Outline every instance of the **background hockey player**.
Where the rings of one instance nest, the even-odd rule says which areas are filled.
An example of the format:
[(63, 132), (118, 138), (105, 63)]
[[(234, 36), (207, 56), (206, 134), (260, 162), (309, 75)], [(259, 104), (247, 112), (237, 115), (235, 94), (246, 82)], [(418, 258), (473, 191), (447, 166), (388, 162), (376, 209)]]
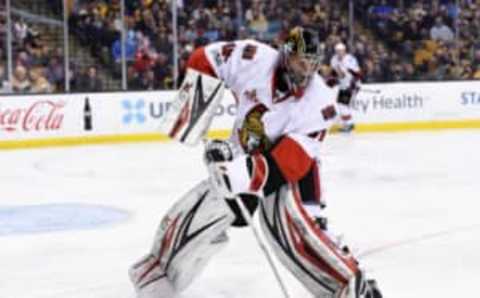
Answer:
[(189, 67), (224, 81), (237, 98), (238, 111), (231, 141), (212, 141), (206, 147), (205, 158), (211, 178), (201, 182), (177, 202), (164, 218), (157, 232), (151, 252), (131, 268), (130, 275), (140, 298), (172, 297), (191, 283), (208, 261), (228, 239), (225, 233), (230, 226), (245, 226), (245, 220), (238, 211), (234, 198), (240, 196), (252, 213), (260, 200), (259, 216), (264, 233), (282, 263), (317, 297), (382, 297), (372, 283), (366, 281), (355, 259), (332, 241), (322, 227), (315, 223), (314, 219), (321, 214), (321, 195), (319, 167), (320, 155), (319, 147), (336, 116), (335, 103), (335, 94), (315, 72), (319, 61), (317, 49), (318, 42), (314, 33), (296, 27), (290, 33), (285, 45), (278, 51), (264, 44), (251, 40), (226, 43), (220, 42), (195, 50), (189, 61)]
[(352, 54), (348, 53), (345, 44), (341, 43), (337, 43), (335, 46), (335, 53), (331, 59), (330, 65), (333, 71), (333, 75), (337, 80), (339, 87), (339, 92), (337, 100), (340, 117), (341, 126), (340, 130), (344, 132), (351, 132), (354, 128), (354, 121), (352, 117), (352, 113), (351, 104), (360, 87), (361, 71), (357, 59)]

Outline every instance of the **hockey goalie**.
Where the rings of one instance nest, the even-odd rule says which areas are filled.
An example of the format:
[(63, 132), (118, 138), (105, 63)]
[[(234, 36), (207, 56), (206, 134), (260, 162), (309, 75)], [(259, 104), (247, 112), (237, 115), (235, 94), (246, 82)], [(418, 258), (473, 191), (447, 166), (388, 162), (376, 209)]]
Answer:
[(209, 175), (178, 200), (161, 221), (150, 252), (131, 267), (129, 273), (139, 298), (172, 298), (191, 284), (208, 262), (228, 241), (228, 230), (233, 227), (244, 227), (248, 222), (241, 212), (243, 207), (259, 218), (263, 233), (281, 263), (317, 298), (382, 298), (374, 281), (366, 278), (358, 262), (345, 246), (341, 246), (331, 239), (322, 210), (325, 206), (320, 185), (320, 146), (336, 116), (336, 94), (315, 71), (319, 63), (318, 40), (313, 32), (297, 27), (292, 29), (281, 48), (277, 50), (255, 40), (244, 40), (233, 42), (217, 42), (195, 50), (189, 59), (188, 66), (191, 70), (180, 90), (183, 100), (177, 107), (178, 113), (163, 127), (171, 137), (181, 141), (196, 140), (205, 132), (209, 108), (216, 100), (222, 83), (234, 93), (238, 106), (236, 120), (229, 141), (213, 140), (206, 143), (204, 157)]

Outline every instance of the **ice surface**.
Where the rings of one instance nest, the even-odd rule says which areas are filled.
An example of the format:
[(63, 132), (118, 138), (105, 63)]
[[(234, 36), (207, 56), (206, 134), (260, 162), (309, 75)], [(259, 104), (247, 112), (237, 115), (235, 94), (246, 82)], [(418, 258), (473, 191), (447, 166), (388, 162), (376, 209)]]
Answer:
[[(362, 262), (371, 276), (377, 278), (386, 298), (475, 297), (480, 279), (480, 131), (457, 131), (452, 132), (397, 134), (380, 134), (345, 136), (337, 135), (326, 138), (322, 172), (323, 190), (328, 202), (328, 216), (335, 231), (343, 233), (347, 242), (362, 256)], [(0, 209), (55, 204), (89, 204), (106, 206), (129, 212), (128, 220), (94, 229), (0, 236), (0, 298), (130, 298), (134, 296), (127, 275), (128, 266), (148, 250), (161, 216), (177, 197), (200, 180), (206, 174), (201, 161), (201, 150), (186, 148), (171, 143), (100, 146), (0, 152)], [(182, 294), (181, 298), (281, 298), (279, 288), (249, 229), (230, 231), (231, 243), (212, 262), (198, 280)], [(293, 298), (310, 297), (299, 283), (282, 270)]]

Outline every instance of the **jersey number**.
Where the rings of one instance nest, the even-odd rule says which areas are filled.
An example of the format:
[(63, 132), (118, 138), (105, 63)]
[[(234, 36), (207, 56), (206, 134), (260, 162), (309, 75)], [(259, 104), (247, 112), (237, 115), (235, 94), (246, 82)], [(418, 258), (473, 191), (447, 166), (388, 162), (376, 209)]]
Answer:
[(242, 58), (246, 60), (251, 60), (253, 59), (255, 55), (257, 50), (257, 46), (252, 45), (248, 44), (244, 49), (242, 54)]
[(228, 43), (222, 47), (222, 55), (224, 59), (224, 62), (227, 62), (231, 55), (235, 47), (235, 44), (233, 43)]
[(323, 109), (322, 109), (321, 113), (322, 113), (324, 120), (327, 121), (336, 117), (337, 113), (337, 112), (334, 106), (332, 105), (330, 105)]
[[(257, 50), (257, 46), (249, 44), (245, 46), (245, 47), (242, 54), (242, 58), (246, 60), (251, 60), (253, 59), (255, 55)], [(224, 59), (224, 62), (227, 62), (231, 55), (235, 47), (235, 43), (226, 43), (222, 48), (222, 55)]]

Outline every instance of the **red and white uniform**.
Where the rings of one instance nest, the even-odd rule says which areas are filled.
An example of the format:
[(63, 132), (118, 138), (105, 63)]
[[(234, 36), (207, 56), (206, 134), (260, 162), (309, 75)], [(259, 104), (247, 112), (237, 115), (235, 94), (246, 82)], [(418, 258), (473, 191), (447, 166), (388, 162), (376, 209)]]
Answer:
[[(239, 155), (230, 160), (213, 162), (209, 165), (210, 178), (201, 182), (177, 202), (163, 219), (157, 232), (151, 252), (130, 268), (130, 277), (135, 286), (138, 298), (169, 298), (189, 285), (208, 261), (227, 241), (224, 233), (236, 218), (224, 199), (250, 192), (263, 196), (260, 214), (260, 224), (268, 240), (279, 259), (310, 291), (316, 297), (343, 298), (357, 288), (355, 282), (359, 269), (354, 258), (345, 254), (313, 220), (307, 204), (320, 210), (317, 202), (320, 198), (318, 164), (320, 156), (320, 146), (326, 131), (333, 123), (336, 115), (335, 104), (336, 92), (329, 88), (319, 76), (315, 75), (299, 98), (279, 93), (274, 83), (276, 70), (280, 59), (278, 52), (267, 45), (251, 40), (231, 42), (218, 42), (196, 50), (188, 60), (188, 67), (223, 80), (237, 98), (238, 110), (232, 139), (238, 144), (235, 133), (250, 111), (261, 105), (268, 108), (262, 117), (266, 135), (274, 144), (270, 151)], [(349, 294), (348, 298), (358, 298), (361, 296)], [(274, 189), (267, 193), (268, 186)]]
[(340, 121), (343, 127), (347, 131), (353, 128), (354, 121), (353, 120), (351, 103), (359, 89), (361, 74), (360, 68), (356, 58), (350, 54), (346, 53), (342, 55), (336, 54), (331, 58), (331, 66), (334, 70), (336, 72), (339, 84), (339, 89), (340, 89), (337, 100), (340, 117)]
[[(276, 252), (282, 262), (316, 295), (328, 295), (323, 297), (339, 297), (358, 272), (356, 261), (349, 256), (345, 256), (324, 231), (313, 222), (312, 217), (319, 215), (321, 198), (318, 164), (320, 159), (320, 146), (325, 134), (336, 118), (336, 92), (325, 84), (322, 78), (315, 74), (300, 98), (279, 93), (274, 85), (276, 72), (280, 58), (279, 52), (264, 44), (251, 40), (246, 40), (227, 43), (220, 42), (195, 50), (187, 66), (222, 79), (235, 95), (238, 106), (234, 132), (241, 125), (248, 113), (260, 104), (268, 108), (262, 117), (266, 135), (275, 144), (268, 153), (288, 184), (291, 194), (288, 199), (275, 203), (276, 197), (266, 197), (261, 218), (262, 225), (273, 245), (277, 247)], [(261, 154), (254, 154), (251, 178), (246, 172), (245, 165), (245, 157), (240, 157), (219, 166), (217, 181), (221, 181), (220, 176), (226, 174), (229, 178), (229, 187), (233, 194), (251, 191), (256, 192), (263, 187), (270, 170), (265, 157)], [(278, 214), (275, 206), (282, 206)], [(280, 220), (281, 224), (274, 223), (275, 219)], [(305, 231), (304, 235), (297, 231)]]
[[(253, 40), (243, 40), (234, 42), (218, 42), (196, 50), (188, 61), (188, 66), (221, 79), (233, 93), (237, 101), (238, 107), (233, 138), (235, 140), (235, 133), (242, 123), (249, 111), (260, 104), (264, 105), (268, 110), (262, 117), (266, 133), (270, 140), (275, 141), (278, 137), (286, 135), (288, 139), (284, 145), (293, 148), (283, 148), (282, 153), (274, 156), (279, 164), (285, 163), (282, 159), (289, 159), (289, 150), (301, 150), (306, 153), (304, 158), (318, 161), (320, 157), (319, 147), (327, 130), (333, 123), (336, 114), (335, 107), (336, 93), (326, 85), (320, 76), (315, 75), (301, 97), (286, 96), (275, 90), (274, 82), (275, 71), (279, 62), (279, 52), (267, 45)], [(306, 169), (299, 169), (301, 173)]]
[(338, 72), (340, 71), (339, 78), (339, 86), (340, 90), (346, 90), (352, 88), (356, 83), (359, 79), (360, 75), (360, 68), (357, 59), (352, 55), (347, 53), (342, 58), (336, 53), (331, 59), (330, 65), (333, 69)]

